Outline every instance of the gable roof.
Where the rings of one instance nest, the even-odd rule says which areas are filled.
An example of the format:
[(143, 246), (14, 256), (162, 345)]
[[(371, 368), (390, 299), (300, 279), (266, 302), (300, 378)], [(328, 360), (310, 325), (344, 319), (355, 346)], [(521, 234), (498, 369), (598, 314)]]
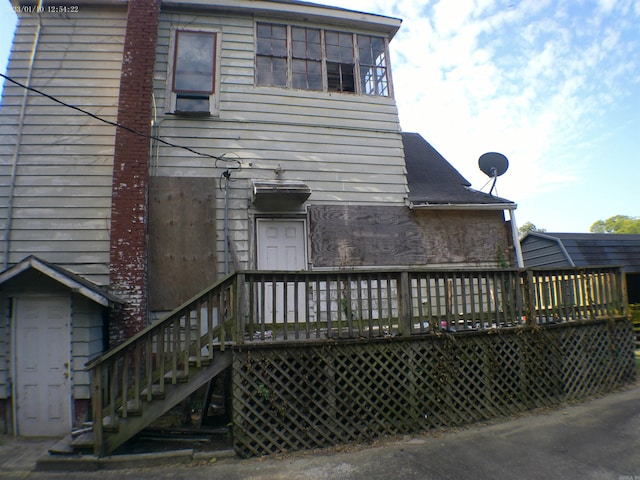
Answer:
[(123, 300), (107, 292), (103, 289), (90, 281), (61, 267), (32, 255), (27, 257), (12, 267), (0, 273), (0, 285), (5, 283), (25, 272), (32, 269), (39, 272), (57, 282), (81, 294), (91, 300), (106, 307), (125, 303)]
[(418, 133), (402, 133), (409, 192), (408, 199), (411, 207), (497, 209), (516, 209), (516, 204), (511, 201), (472, 189), (470, 183), (437, 151)]
[(640, 234), (605, 234), (583, 233), (563, 233), (529, 232), (521, 241), (524, 260), (526, 266), (623, 266), (628, 273), (640, 273)]

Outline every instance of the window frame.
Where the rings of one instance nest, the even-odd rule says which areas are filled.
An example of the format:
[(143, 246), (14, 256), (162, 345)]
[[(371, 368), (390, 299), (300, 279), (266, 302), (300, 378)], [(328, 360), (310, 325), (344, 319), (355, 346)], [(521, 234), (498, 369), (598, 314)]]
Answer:
[[(368, 32), (339, 30), (334, 27), (312, 26), (301, 24), (289, 24), (274, 22), (265, 19), (255, 21), (254, 66), (254, 86), (261, 88), (282, 88), (312, 92), (335, 93), (344, 93), (372, 97), (393, 98), (393, 94), (391, 70), (389, 59), (389, 41), (388, 37)], [(293, 28), (312, 30), (318, 30), (320, 34), (322, 89), (294, 86), (294, 61), (302, 60), (294, 52)], [(259, 83), (260, 72), (258, 66), (258, 58), (267, 56), (260, 52), (259, 41), (258, 30), (260, 25), (278, 26), (286, 28), (286, 81), (279, 85), (263, 83)], [(361, 76), (363, 69), (371, 70), (370, 65), (360, 63), (360, 47), (358, 43), (359, 37), (377, 38), (383, 41), (384, 68), (382, 66), (384, 81), (381, 89), (376, 82), (371, 93), (367, 92)], [(351, 75), (353, 80), (353, 90), (344, 87), (342, 79), (345, 74), (341, 69), (346, 63), (333, 60), (329, 58), (327, 44), (327, 33), (338, 34), (340, 38), (347, 34), (351, 40), (353, 62), (348, 64), (353, 68), (353, 72), (347, 72), (346, 76)], [(333, 71), (329, 71), (334, 65), (338, 65), (339, 87), (331, 88), (333, 84), (329, 78)]]
[[(165, 111), (169, 114), (187, 116), (219, 116), (220, 65), (222, 34), (221, 29), (195, 27), (187, 25), (173, 25), (171, 29), (167, 69)], [(180, 33), (212, 35), (214, 43), (212, 82), (211, 89), (195, 90), (189, 91), (176, 89), (176, 68), (178, 63), (176, 58)], [(208, 110), (178, 110), (178, 101), (182, 98), (186, 99), (190, 98), (208, 101)]]

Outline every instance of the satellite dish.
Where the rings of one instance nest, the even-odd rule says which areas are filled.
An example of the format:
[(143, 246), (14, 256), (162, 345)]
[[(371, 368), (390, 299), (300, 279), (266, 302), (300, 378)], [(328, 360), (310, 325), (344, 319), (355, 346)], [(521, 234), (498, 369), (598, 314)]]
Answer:
[(480, 156), (479, 161), (479, 168), (488, 176), (493, 179), (493, 183), (489, 193), (491, 195), (496, 185), (497, 177), (502, 175), (508, 170), (508, 160), (504, 155), (496, 152), (489, 152)]
[(489, 152), (480, 156), (479, 161), (479, 168), (488, 176), (494, 178), (502, 175), (508, 170), (508, 160), (504, 155), (496, 152)]

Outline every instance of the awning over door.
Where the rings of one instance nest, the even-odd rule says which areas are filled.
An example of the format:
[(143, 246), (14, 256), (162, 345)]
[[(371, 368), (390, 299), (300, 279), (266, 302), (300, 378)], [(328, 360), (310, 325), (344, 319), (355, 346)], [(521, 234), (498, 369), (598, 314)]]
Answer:
[(311, 194), (311, 188), (305, 183), (301, 181), (279, 180), (252, 180), (252, 203), (255, 208), (262, 210), (288, 210), (298, 207), (306, 201)]

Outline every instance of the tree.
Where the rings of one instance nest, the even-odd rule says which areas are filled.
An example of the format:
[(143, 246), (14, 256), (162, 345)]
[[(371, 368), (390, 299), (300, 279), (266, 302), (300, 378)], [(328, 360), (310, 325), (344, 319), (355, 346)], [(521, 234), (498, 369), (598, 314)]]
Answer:
[(519, 234), (520, 238), (523, 238), (527, 233), (532, 232), (546, 232), (546, 229), (542, 229), (538, 228), (531, 222), (526, 222), (526, 223), (519, 227)]
[(623, 215), (616, 215), (604, 220), (599, 220), (592, 224), (590, 228), (590, 233), (602, 233), (625, 234), (640, 234), (640, 217), (634, 217)]

